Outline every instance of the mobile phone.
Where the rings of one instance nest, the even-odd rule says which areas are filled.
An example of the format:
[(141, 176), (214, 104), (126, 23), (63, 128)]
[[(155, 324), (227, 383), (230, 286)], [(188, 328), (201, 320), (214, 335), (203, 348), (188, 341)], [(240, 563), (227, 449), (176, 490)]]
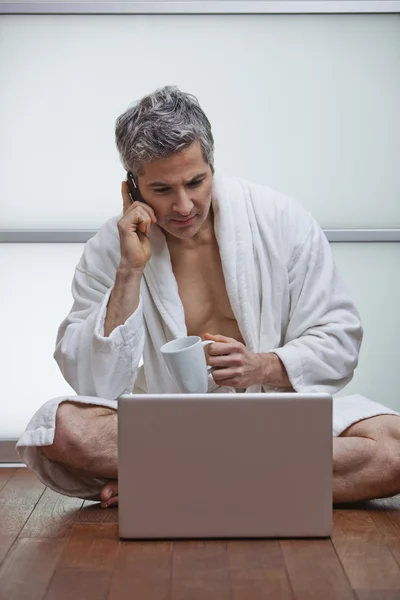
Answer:
[(145, 203), (145, 201), (141, 195), (140, 190), (139, 192), (138, 184), (133, 175), (132, 172), (128, 171), (127, 174), (127, 181), (130, 195), (132, 203), (136, 201), (143, 202)]

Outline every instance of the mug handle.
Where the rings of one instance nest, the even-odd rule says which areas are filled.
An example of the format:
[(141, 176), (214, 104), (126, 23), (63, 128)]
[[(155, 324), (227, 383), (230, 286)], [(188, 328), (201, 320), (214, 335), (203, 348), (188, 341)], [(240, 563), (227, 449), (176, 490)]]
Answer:
[[(204, 347), (210, 344), (215, 343), (215, 341), (213, 340), (204, 340), (206, 341), (202, 341), (201, 343), (204, 349)], [(208, 374), (212, 373), (213, 369), (213, 367), (211, 366), (207, 366), (207, 372)]]

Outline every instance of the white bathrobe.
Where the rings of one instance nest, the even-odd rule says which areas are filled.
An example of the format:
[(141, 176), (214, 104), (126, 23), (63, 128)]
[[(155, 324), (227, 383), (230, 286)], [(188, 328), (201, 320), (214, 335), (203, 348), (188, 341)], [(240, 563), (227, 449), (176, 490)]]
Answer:
[[(358, 361), (362, 332), (359, 316), (336, 270), (329, 243), (314, 218), (295, 201), (270, 188), (215, 173), (212, 202), (215, 232), (219, 247), (228, 297), (245, 344), (253, 352), (275, 352), (284, 364), (295, 392), (338, 392), (351, 380)], [(184, 314), (164, 234), (156, 224), (151, 227), (152, 256), (145, 269), (141, 284), (140, 304), (134, 313), (108, 336), (104, 337), (104, 321), (120, 258), (120, 248), (117, 224), (121, 214), (106, 222), (97, 234), (87, 242), (75, 272), (72, 287), (74, 302), (70, 312), (59, 328), (54, 356), (64, 377), (78, 395), (54, 398), (43, 405), (31, 420), (16, 446), (20, 456), (45, 484), (64, 494), (98, 499), (98, 493), (105, 480), (80, 477), (47, 460), (39, 446), (51, 444), (54, 438), (56, 413), (59, 403), (67, 399), (117, 408), (117, 398), (123, 393), (179, 393), (163, 364), (159, 348), (167, 341), (187, 335)], [(386, 407), (357, 395), (334, 400), (333, 435), (338, 435), (355, 421), (380, 414), (399, 414)], [(209, 392), (236, 392), (233, 388), (218, 386), (209, 375)], [(266, 385), (252, 385), (246, 392), (286, 391)], [(144, 364), (138, 367), (141, 356)]]

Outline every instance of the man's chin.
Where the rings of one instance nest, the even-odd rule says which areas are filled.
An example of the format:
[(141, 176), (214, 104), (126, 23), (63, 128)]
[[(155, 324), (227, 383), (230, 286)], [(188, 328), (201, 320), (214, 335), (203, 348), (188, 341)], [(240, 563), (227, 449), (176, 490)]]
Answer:
[(186, 225), (182, 224), (175, 223), (172, 220), (167, 222), (166, 226), (160, 226), (171, 235), (178, 238), (185, 238), (192, 237), (197, 234), (201, 227), (201, 222), (197, 215), (196, 216), (191, 223)]

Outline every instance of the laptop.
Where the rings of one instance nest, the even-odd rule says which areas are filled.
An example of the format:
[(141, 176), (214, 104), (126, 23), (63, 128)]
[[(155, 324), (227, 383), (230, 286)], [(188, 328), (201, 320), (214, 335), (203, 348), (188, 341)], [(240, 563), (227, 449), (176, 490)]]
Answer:
[(119, 537), (140, 539), (330, 537), (332, 524), (332, 398), (329, 394), (265, 393), (238, 393), (216, 394), (199, 394), (121, 395), (118, 406), (119, 482)]

